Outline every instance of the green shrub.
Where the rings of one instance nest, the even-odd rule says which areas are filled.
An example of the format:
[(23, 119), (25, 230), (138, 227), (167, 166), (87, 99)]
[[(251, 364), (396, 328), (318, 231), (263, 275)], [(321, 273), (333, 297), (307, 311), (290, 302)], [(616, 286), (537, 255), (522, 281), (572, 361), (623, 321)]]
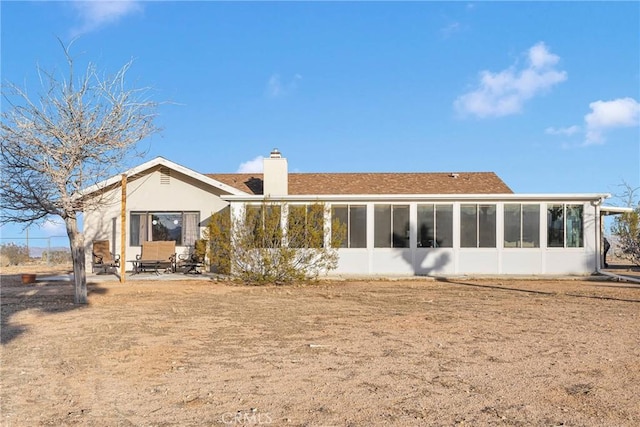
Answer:
[(231, 223), (230, 218), (230, 210), (228, 207), (212, 215), (205, 232), (205, 237), (209, 244), (207, 254), (211, 271), (219, 274), (223, 274), (227, 275), (231, 273), (231, 262), (230, 264), (231, 250), (230, 228)]
[[(284, 284), (312, 279), (337, 267), (338, 257), (337, 250), (347, 227), (337, 222), (329, 225), (325, 219), (330, 215), (324, 204), (318, 203), (307, 205), (289, 205), (264, 202), (260, 205), (250, 205), (245, 207), (236, 220), (232, 221), (229, 208), (213, 215), (205, 233), (210, 245), (209, 258), (214, 271), (225, 274), (230, 274), (246, 283), (257, 284), (275, 283)], [(283, 228), (282, 213), (288, 213), (284, 222), (287, 228)], [(331, 236), (331, 243), (327, 245), (326, 236)]]

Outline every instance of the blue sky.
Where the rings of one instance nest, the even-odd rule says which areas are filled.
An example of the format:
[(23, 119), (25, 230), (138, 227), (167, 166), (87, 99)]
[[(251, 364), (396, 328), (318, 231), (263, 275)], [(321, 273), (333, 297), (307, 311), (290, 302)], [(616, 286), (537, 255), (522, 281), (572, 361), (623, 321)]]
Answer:
[[(517, 193), (621, 192), (621, 182), (640, 187), (640, 3), (636, 2), (103, 2), (1, 2), (1, 79), (36, 87), (36, 64), (47, 69), (65, 66), (57, 36), (65, 42), (76, 38), (71, 51), (80, 62), (92, 61), (108, 74), (134, 59), (128, 75), (133, 86), (152, 87), (154, 100), (163, 101), (157, 123), (164, 130), (143, 143), (150, 149), (146, 159), (161, 156), (203, 173), (253, 171), (275, 146), (288, 158), (291, 172), (409, 172), (494, 171)], [(31, 235), (65, 234), (61, 227), (49, 224)], [(14, 237), (20, 229), (9, 225), (1, 230), (3, 237)]]

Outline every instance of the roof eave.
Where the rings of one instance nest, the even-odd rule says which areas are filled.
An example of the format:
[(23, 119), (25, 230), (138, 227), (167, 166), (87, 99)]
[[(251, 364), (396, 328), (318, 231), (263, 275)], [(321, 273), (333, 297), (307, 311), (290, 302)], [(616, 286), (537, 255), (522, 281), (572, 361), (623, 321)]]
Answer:
[(605, 206), (601, 206), (600, 211), (602, 215), (615, 215), (619, 214), (630, 213), (634, 211), (634, 209), (630, 207), (625, 207)]
[(242, 191), (188, 168), (161, 157), (156, 158), (132, 168), (120, 174), (115, 175), (105, 180), (88, 187), (80, 192), (82, 196), (89, 196), (111, 186), (118, 185), (121, 181), (123, 175), (130, 177), (142, 173), (159, 165), (167, 167), (180, 173), (234, 195), (239, 196), (248, 195), (248, 193)]
[(230, 202), (298, 202), (311, 201), (344, 202), (351, 201), (355, 202), (362, 201), (423, 201), (427, 200), (440, 201), (498, 201), (503, 200), (526, 201), (571, 201), (596, 202), (600, 203), (611, 195), (607, 193), (561, 193), (539, 194), (524, 194), (504, 193), (502, 194), (387, 194), (383, 195), (373, 194), (339, 195), (290, 195), (273, 197), (266, 197), (262, 195), (234, 195), (222, 196), (223, 200)]

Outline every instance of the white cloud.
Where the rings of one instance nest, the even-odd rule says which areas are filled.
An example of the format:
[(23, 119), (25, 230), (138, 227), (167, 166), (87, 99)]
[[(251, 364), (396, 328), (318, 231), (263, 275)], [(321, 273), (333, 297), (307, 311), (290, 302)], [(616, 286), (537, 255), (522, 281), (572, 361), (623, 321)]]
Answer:
[(241, 163), (236, 173), (263, 173), (263, 161), (264, 157), (259, 156), (255, 158), (246, 162)]
[(39, 227), (50, 236), (55, 236), (66, 235), (66, 227), (64, 223), (60, 220), (54, 219), (49, 218)]
[(601, 144), (605, 142), (605, 133), (613, 129), (629, 127), (638, 127), (640, 123), (640, 104), (633, 98), (627, 97), (608, 101), (599, 100), (590, 103), (591, 112), (584, 116), (584, 126), (575, 125), (562, 128), (548, 127), (545, 131), (546, 134), (554, 135), (569, 136), (584, 133), (584, 139), (582, 143), (577, 143), (569, 145), (565, 142), (565, 147), (582, 147), (597, 144)]
[(477, 88), (457, 98), (453, 105), (459, 113), (474, 115), (481, 118), (492, 117), (499, 117), (519, 113), (526, 101), (548, 90), (555, 85), (567, 79), (567, 73), (555, 68), (560, 59), (557, 55), (551, 53), (543, 42), (540, 42), (530, 48), (527, 53), (527, 66), (518, 68), (517, 64), (499, 72), (484, 71), (480, 72), (480, 80)]
[(266, 93), (268, 97), (275, 98), (280, 97), (288, 94), (297, 89), (298, 83), (303, 77), (299, 74), (295, 74), (292, 79), (287, 82), (282, 82), (279, 74), (273, 74), (269, 79), (267, 84)]
[(129, 0), (115, 0), (111, 1), (75, 1), (71, 3), (77, 12), (82, 22), (78, 27), (72, 30), (74, 36), (92, 31), (107, 25), (115, 23), (127, 15), (141, 11), (142, 7), (139, 1)]
[(541, 69), (546, 67), (555, 65), (559, 60), (558, 56), (550, 53), (543, 42), (540, 42), (529, 49), (529, 58), (531, 66), (536, 69)]
[(270, 77), (267, 86), (267, 94), (271, 97), (278, 97), (283, 91), (282, 83), (281, 83), (279, 75), (275, 74)]
[(445, 38), (448, 38), (462, 30), (462, 25), (458, 22), (454, 22), (449, 24), (440, 30), (441, 35)]
[(561, 128), (549, 127), (545, 129), (545, 133), (552, 135), (558, 135), (571, 136), (580, 132), (581, 132), (581, 127), (576, 125), (572, 125), (572, 126)]
[(603, 134), (608, 130), (618, 128), (638, 126), (640, 121), (640, 105), (635, 99), (627, 97), (608, 101), (596, 101), (588, 104), (592, 111), (584, 117), (586, 128), (586, 136), (585, 145), (603, 143), (605, 139)]

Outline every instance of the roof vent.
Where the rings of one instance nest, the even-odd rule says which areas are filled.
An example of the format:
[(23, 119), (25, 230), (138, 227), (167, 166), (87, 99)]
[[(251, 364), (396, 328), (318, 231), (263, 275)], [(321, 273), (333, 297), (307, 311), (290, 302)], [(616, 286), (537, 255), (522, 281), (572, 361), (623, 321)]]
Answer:
[(270, 156), (270, 158), (280, 158), (282, 157), (281, 154), (277, 148), (275, 148), (271, 151)]
[(167, 167), (161, 167), (160, 170), (160, 184), (170, 184), (171, 171), (172, 170)]
[(454, 178), (458, 178), (459, 176), (459, 174), (457, 173), (451, 173), (450, 172), (449, 177)]

